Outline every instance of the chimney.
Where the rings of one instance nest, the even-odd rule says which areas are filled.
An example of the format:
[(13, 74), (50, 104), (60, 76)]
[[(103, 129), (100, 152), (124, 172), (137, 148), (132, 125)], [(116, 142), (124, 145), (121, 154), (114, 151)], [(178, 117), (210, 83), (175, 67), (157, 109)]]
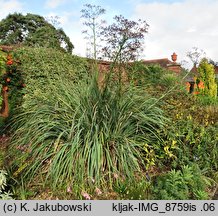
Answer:
[(177, 60), (177, 54), (174, 52), (171, 56), (171, 58), (173, 62), (167, 65), (168, 70), (176, 72), (178, 75), (181, 71), (181, 64), (180, 64), (176, 62)]
[(174, 52), (171, 56), (172, 61), (175, 63), (177, 60), (177, 54)]

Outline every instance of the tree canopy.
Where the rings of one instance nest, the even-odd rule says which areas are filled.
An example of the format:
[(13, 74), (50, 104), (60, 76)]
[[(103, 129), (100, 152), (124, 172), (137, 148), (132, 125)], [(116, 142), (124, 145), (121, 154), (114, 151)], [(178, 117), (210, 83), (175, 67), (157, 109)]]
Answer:
[(88, 41), (87, 45), (87, 57), (92, 57), (96, 60), (98, 56), (101, 52), (101, 45), (100, 45), (102, 41), (102, 28), (105, 22), (104, 20), (100, 20), (100, 17), (107, 11), (100, 6), (88, 4), (85, 4), (84, 7), (85, 8), (81, 10), (82, 15), (81, 18), (85, 19), (84, 23), (83, 23), (86, 27), (86, 28), (82, 33), (86, 34), (86, 35), (85, 39)]
[(138, 21), (134, 21), (126, 19), (124, 16), (120, 15), (114, 17), (114, 23), (104, 28), (102, 34), (103, 34), (105, 39), (106, 45), (103, 49), (103, 52), (104, 56), (110, 60), (121, 62), (125, 62), (132, 61), (136, 60), (140, 52), (144, 51), (143, 50), (144, 35), (148, 32), (148, 28), (149, 26), (145, 20), (143, 20), (139, 19)]
[(200, 63), (198, 69), (198, 70), (200, 74), (200, 78), (204, 83), (204, 93), (209, 96), (212, 97), (216, 98), (217, 96), (217, 86), (215, 78), (215, 70), (213, 65), (209, 63), (207, 59), (205, 58), (203, 58)]
[(15, 14), (10, 14), (4, 19), (0, 20), (0, 45), (15, 45), (19, 44), (36, 47), (50, 47), (64, 50), (71, 53), (74, 47), (69, 38), (62, 29), (56, 28), (51, 24), (42, 16), (28, 13), (29, 14), (24, 15), (20, 13), (13, 13)]

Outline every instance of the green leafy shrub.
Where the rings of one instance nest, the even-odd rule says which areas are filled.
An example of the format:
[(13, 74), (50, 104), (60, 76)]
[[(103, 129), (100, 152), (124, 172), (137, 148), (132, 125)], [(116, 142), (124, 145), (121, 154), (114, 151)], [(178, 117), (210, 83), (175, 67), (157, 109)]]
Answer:
[(207, 96), (209, 95), (198, 95), (197, 97), (199, 104), (200, 104), (204, 106), (212, 105), (217, 106), (218, 104), (218, 98)]
[[(86, 68), (87, 66), (86, 61), (81, 58), (58, 50), (45, 48), (32, 48), (24, 47), (15, 50), (15, 53), (18, 59), (20, 59), (20, 65), (19, 69), (22, 73), (25, 85), (23, 102), (23, 106), (26, 110), (30, 105), (33, 102), (31, 101), (40, 103), (42, 102), (42, 98), (44, 94), (48, 89), (48, 84), (49, 80), (68, 79), (72, 81), (72, 84), (83, 77), (86, 72)], [(54, 84), (58, 86), (58, 81)]]
[(160, 84), (166, 88), (169, 88), (176, 85), (177, 83), (178, 85), (178, 76), (174, 74), (176, 73), (171, 72), (170, 74), (169, 72), (164, 74), (163, 74), (161, 78), (160, 79)]
[(158, 65), (146, 65), (142, 62), (138, 61), (140, 62), (135, 62), (127, 66), (127, 74), (128, 78), (130, 81), (134, 81), (137, 85), (142, 86), (161, 84), (160, 83), (161, 78), (163, 75), (167, 71)]
[[(134, 179), (137, 172), (141, 172), (145, 169), (147, 161), (142, 157), (148, 153), (144, 149), (145, 145), (153, 145), (158, 139), (157, 130), (163, 126), (166, 120), (163, 115), (162, 110), (153, 104), (155, 100), (145, 93), (142, 88), (128, 88), (120, 94), (116, 93), (118, 88), (106, 86), (104, 89), (100, 89), (98, 85), (97, 81), (94, 77), (91, 81), (86, 79), (72, 85), (72, 81), (68, 79), (51, 80), (41, 104), (39, 103), (32, 103), (28, 110), (26, 110), (16, 117), (14, 123), (13, 127), (15, 131), (12, 141), (11, 147), (20, 149), (20, 154), (17, 155), (18, 162), (14, 163), (16, 171), (15, 176), (22, 172), (22, 178), (32, 178), (34, 174), (42, 172), (46, 174), (45, 181), (51, 181), (54, 187), (65, 184), (85, 186), (89, 184), (103, 185), (107, 185), (111, 186), (114, 180), (113, 175), (115, 172), (121, 178)], [(93, 178), (95, 183), (91, 181)]]
[(216, 98), (217, 96), (217, 85), (215, 79), (215, 70), (213, 65), (209, 63), (207, 59), (202, 59), (199, 65), (198, 70), (200, 74), (200, 81), (201, 79), (204, 83), (204, 86), (203, 93), (208, 96), (212, 98)]
[[(160, 149), (158, 155), (162, 155), (159, 162), (168, 166), (176, 168), (192, 163), (198, 163), (199, 167), (206, 172), (210, 174), (218, 170), (218, 152), (217, 148), (218, 140), (217, 133), (218, 129), (218, 125), (216, 124), (205, 127), (205, 126), (195, 122), (191, 118), (191, 114), (184, 119), (178, 119), (173, 125), (169, 125), (165, 127), (165, 129), (161, 131), (161, 136), (163, 140), (164, 144), (164, 148), (165, 152), (169, 157), (163, 155), (163, 151)], [(180, 118), (180, 116), (177, 117)]]
[(171, 170), (170, 172), (157, 177), (153, 186), (153, 189), (154, 199), (173, 200), (177, 200), (198, 199), (208, 199), (208, 194), (206, 191), (206, 187), (210, 185), (211, 185), (210, 181), (202, 175), (200, 170), (197, 165), (192, 165), (190, 166), (184, 166), (183, 165), (182, 170)]
[(196, 124), (195, 126), (192, 122), (188, 122), (187, 127), (182, 126), (183, 128), (182, 134), (180, 134), (180, 139), (181, 137), (182, 142), (178, 149), (182, 150), (178, 156), (178, 161), (183, 162), (186, 157), (189, 161), (196, 161), (200, 167), (201, 169), (205, 169), (211, 172), (216, 171), (218, 170), (218, 138), (217, 133), (218, 129), (218, 125), (210, 126), (206, 128), (202, 126)]
[[(173, 168), (177, 169), (192, 163), (197, 163), (202, 171), (203, 169), (207, 176), (211, 176), (218, 170), (218, 152), (217, 147), (218, 139), (217, 135), (218, 127), (217, 123), (218, 119), (218, 110), (216, 106), (202, 106), (196, 97), (190, 94), (188, 95), (180, 94), (178, 90), (173, 92), (162, 100), (162, 105), (166, 115), (170, 118), (171, 124), (166, 125), (164, 129), (159, 132), (165, 146), (156, 154), (160, 156), (158, 161), (159, 166), (163, 166), (168, 169)], [(163, 149), (166, 151), (164, 155)]]
[(153, 84), (153, 85), (160, 84), (162, 76), (166, 73), (166, 70), (161, 67), (162, 66), (156, 65), (149, 65), (148, 64), (147, 69), (145, 72), (146, 82)]
[(140, 86), (144, 88), (146, 87), (146, 90), (155, 97), (160, 99), (157, 101), (162, 101), (163, 98), (166, 98), (170, 96), (168, 95), (176, 95), (177, 93), (177, 98), (187, 93), (185, 90), (185, 85), (183, 82), (184, 79), (187, 75), (187, 71), (185, 75), (184, 71), (179, 75), (174, 72), (165, 69), (159, 65), (157, 64), (150, 65), (146, 65), (142, 62), (135, 62), (133, 63), (128, 65), (127, 70), (127, 75), (129, 79), (129, 82), (133, 84), (133, 85)]
[(12, 199), (11, 194), (5, 191), (5, 189), (7, 185), (7, 181), (6, 176), (7, 176), (7, 172), (3, 171), (5, 170), (0, 170), (0, 201), (1, 199), (4, 200), (8, 200)]

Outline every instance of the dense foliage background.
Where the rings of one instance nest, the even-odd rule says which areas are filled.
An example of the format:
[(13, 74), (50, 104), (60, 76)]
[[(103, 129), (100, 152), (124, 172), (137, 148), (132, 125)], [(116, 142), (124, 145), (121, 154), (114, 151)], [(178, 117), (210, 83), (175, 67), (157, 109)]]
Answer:
[(33, 47), (41, 47), (54, 48), (66, 51), (71, 54), (74, 47), (72, 43), (69, 38), (61, 28), (57, 28), (53, 25), (48, 22), (45, 18), (39, 15), (28, 13), (25, 15), (18, 13), (10, 14), (4, 19), (0, 20), (0, 45), (14, 45), (19, 46), (23, 45)]
[(63, 31), (50, 24), (41, 16), (30, 14), (12, 14), (0, 22), (0, 44), (17, 45), (0, 54), (0, 85), (4, 99), (9, 101), (9, 117), (0, 116), (0, 199), (169, 199), (216, 199), (218, 183), (218, 109), (217, 88), (213, 66), (204, 58), (199, 65), (199, 76), (192, 79), (196, 81), (193, 95), (186, 88), (187, 77), (190, 72), (183, 70), (180, 74), (176, 74), (157, 65), (148, 65), (136, 60), (148, 28), (146, 21), (131, 21), (121, 16), (115, 16), (113, 24), (106, 27), (104, 37), (107, 46), (102, 48), (107, 59), (113, 60), (104, 72), (97, 58), (99, 52), (96, 38), (103, 28), (96, 19), (105, 12), (102, 8), (87, 4), (82, 16), (90, 21), (85, 23), (91, 32), (92, 59), (82, 58), (71, 54), (73, 46)]
[(147, 66), (138, 61), (126, 69), (126, 77), (125, 82), (111, 78), (103, 86), (98, 84), (98, 71), (89, 65), (86, 60), (54, 49), (40, 48), (17, 48), (13, 53), (13, 58), (19, 59), (19, 64), (16, 64), (16, 71), (19, 71), (19, 80), (26, 84), (24, 89), (15, 89), (12, 95), (16, 95), (16, 102), (11, 98), (10, 102), (13, 106), (13, 111), (7, 122), (7, 133), (10, 137), (9, 152), (3, 148), (4, 152), (7, 152), (1, 160), (1, 167), (7, 168), (9, 175), (9, 184), (16, 198), (50, 198), (43, 193), (48, 190), (51, 198), (74, 199), (83, 198), (116, 199), (208, 199), (212, 197), (217, 183), (218, 153), (217, 149), (218, 139), (217, 135), (218, 127), (217, 122), (218, 114), (217, 105), (201, 105), (197, 96), (188, 94), (185, 89), (183, 78), (163, 69), (157, 65)]

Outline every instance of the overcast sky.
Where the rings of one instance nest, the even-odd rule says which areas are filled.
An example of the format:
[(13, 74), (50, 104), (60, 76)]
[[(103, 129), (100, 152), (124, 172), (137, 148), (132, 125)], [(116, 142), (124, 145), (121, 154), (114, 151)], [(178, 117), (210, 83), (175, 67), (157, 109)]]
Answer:
[(218, 48), (217, 44), (218, 38), (218, 0), (132, 0), (60, 0), (0, 0), (1, 9), (0, 12), (0, 19), (4, 18), (10, 13), (17, 12), (38, 14), (46, 17), (49, 16), (56, 16), (60, 17), (60, 25), (71, 39), (71, 40), (75, 47), (74, 54), (76, 54), (84, 56), (86, 52), (85, 42), (81, 33), (82, 29), (83, 29), (80, 12), (84, 4), (88, 3), (92, 4), (99, 5), (107, 10), (105, 18), (110, 24), (113, 16), (122, 14), (129, 19), (138, 19), (140, 18), (146, 20), (149, 25), (149, 31), (145, 38), (145, 48), (142, 55), (144, 59), (170, 58), (171, 54), (175, 51), (178, 55), (178, 61), (187, 60), (186, 53), (191, 50), (192, 47), (197, 47), (204, 50), (209, 58), (218, 61)]

